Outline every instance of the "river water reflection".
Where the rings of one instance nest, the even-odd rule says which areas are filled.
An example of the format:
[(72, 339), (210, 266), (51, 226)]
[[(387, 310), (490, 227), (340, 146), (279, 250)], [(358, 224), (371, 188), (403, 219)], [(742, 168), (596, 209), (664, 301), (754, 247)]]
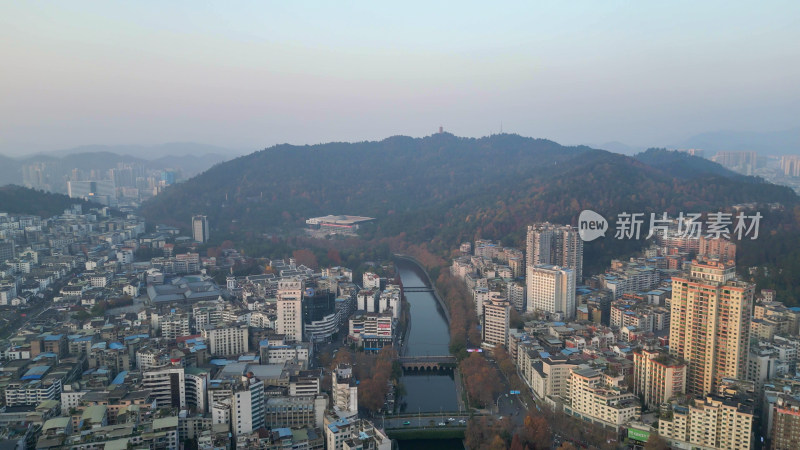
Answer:
[[(444, 313), (431, 292), (411, 292), (405, 294), (410, 306), (410, 328), (406, 336), (404, 355), (411, 356), (436, 356), (449, 354), (449, 329)], [(458, 409), (455, 384), (452, 373), (430, 373), (421, 375), (404, 373), (401, 381), (407, 391), (400, 410), (407, 413), (420, 412), (454, 411)], [(404, 287), (426, 287), (425, 276), (415, 264), (398, 259), (397, 266)]]
[[(449, 330), (445, 314), (431, 292), (411, 292), (404, 294), (410, 305), (410, 327), (405, 338), (404, 356), (437, 356), (449, 354)], [(401, 412), (410, 413), (419, 412), (458, 411), (456, 388), (452, 373), (409, 374), (405, 372), (400, 381), (405, 386), (406, 394), (401, 403)], [(411, 449), (463, 450), (462, 440), (458, 439), (444, 440), (408, 440), (399, 442), (400, 450)], [(396, 264), (404, 287), (427, 287), (425, 274), (413, 263), (399, 259)]]

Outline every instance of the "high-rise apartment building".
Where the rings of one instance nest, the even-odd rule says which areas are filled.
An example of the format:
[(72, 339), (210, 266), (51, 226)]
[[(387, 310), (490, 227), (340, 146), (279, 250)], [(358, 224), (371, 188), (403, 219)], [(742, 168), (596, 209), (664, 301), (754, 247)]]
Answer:
[(188, 313), (178, 313), (172, 312), (165, 315), (152, 314), (153, 326), (159, 329), (162, 337), (172, 340), (182, 336), (186, 336), (190, 335), (190, 319)]
[(752, 174), (755, 169), (759, 167), (758, 160), (758, 154), (754, 151), (718, 151), (716, 155), (712, 156), (711, 160), (725, 167), (748, 174)]
[(97, 180), (93, 181), (67, 181), (67, 187), (69, 198), (77, 198), (95, 202), (110, 206), (116, 206), (116, 188), (113, 180)]
[(178, 367), (170, 367), (142, 372), (142, 387), (150, 392), (151, 397), (156, 401), (156, 408), (186, 408), (186, 393), (184, 368)]
[(749, 344), (751, 314), (753, 309), (754, 285), (736, 280), (734, 265), (716, 261), (694, 260), (691, 265), (689, 276), (673, 276), (672, 287), (670, 337), (670, 353), (688, 362), (687, 392), (698, 397), (711, 393), (723, 378), (745, 379)]
[(698, 255), (706, 258), (707, 259), (716, 259), (725, 262), (734, 263), (736, 258), (736, 246), (734, 242), (723, 238), (708, 238), (702, 235), (699, 240), (700, 244)]
[(9, 240), (10, 241), (0, 241), (0, 263), (4, 263), (5, 261), (10, 260), (15, 258), (15, 245), (13, 241)]
[(769, 448), (782, 450), (797, 449), (800, 445), (800, 401), (790, 395), (784, 394), (780, 394), (772, 407), (772, 428), (769, 434), (769, 440), (771, 444)]
[(655, 408), (669, 400), (674, 396), (685, 392), (687, 368), (686, 364), (667, 354), (656, 350), (645, 349), (634, 352), (634, 393), (642, 398), (647, 407)]
[(299, 279), (292, 279), (278, 281), (277, 300), (277, 333), (285, 335), (286, 342), (299, 342), (303, 340), (303, 310), (302, 306), (303, 288), (303, 281)]
[(552, 265), (538, 265), (527, 268), (527, 308), (528, 312), (539, 310), (554, 313), (562, 313), (565, 319), (572, 319), (575, 315), (575, 292), (576, 278), (573, 270)]
[(796, 155), (786, 155), (781, 157), (780, 167), (786, 176), (793, 177), (800, 177), (800, 156)]
[(521, 313), (525, 311), (525, 307), (526, 287), (523, 283), (516, 281), (508, 281), (506, 285), (506, 292), (508, 299), (511, 304), (517, 311)]
[(195, 367), (184, 368), (186, 405), (188, 409), (200, 414), (205, 414), (208, 408), (207, 389), (209, 378), (209, 370)]
[(251, 377), (243, 377), (242, 382), (235, 384), (231, 404), (231, 426), (234, 436), (250, 433), (265, 426), (265, 404), (264, 385), (262, 381)]
[(207, 216), (203, 215), (196, 215), (192, 217), (192, 233), (194, 241), (204, 243), (208, 241), (210, 237), (210, 233), (208, 221)]
[(581, 284), (582, 280), (583, 250), (583, 242), (580, 237), (577, 229), (568, 225), (558, 226), (546, 222), (529, 225), (527, 232), (527, 252), (526, 259), (528, 268), (538, 265), (557, 265), (574, 270), (576, 282)]
[(492, 345), (508, 346), (508, 336), (511, 305), (501, 294), (492, 292), (488, 301), (484, 302), (483, 313), (484, 321), (482, 329), (483, 334), (482, 338), (483, 342)]
[(249, 350), (248, 341), (248, 333), (249, 327), (245, 324), (239, 325), (222, 326), (214, 327), (209, 327), (202, 330), (202, 335), (208, 344), (210, 354), (214, 355), (229, 356), (239, 355), (245, 353)]

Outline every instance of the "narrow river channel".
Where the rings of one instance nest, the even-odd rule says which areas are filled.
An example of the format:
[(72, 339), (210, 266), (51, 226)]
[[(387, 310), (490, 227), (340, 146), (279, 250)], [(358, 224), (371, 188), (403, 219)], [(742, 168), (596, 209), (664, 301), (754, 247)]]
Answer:
[[(410, 306), (410, 327), (405, 337), (406, 341), (402, 353), (408, 356), (436, 356), (449, 354), (449, 327), (444, 313), (432, 292), (412, 292), (404, 294)], [(459, 409), (453, 373), (435, 373), (414, 374), (404, 373), (401, 380), (406, 390), (406, 394), (401, 401), (401, 413), (420, 413), (446, 411), (455, 411)], [(431, 287), (426, 283), (427, 277), (415, 264), (399, 258), (396, 263), (404, 288), (415, 287)], [(401, 441), (401, 448), (427, 448), (458, 449), (463, 448), (460, 440)]]

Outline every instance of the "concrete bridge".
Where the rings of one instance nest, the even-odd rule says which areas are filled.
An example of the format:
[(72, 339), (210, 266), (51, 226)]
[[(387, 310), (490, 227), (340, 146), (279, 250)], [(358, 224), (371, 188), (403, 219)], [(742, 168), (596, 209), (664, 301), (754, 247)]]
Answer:
[(413, 287), (403, 287), (403, 292), (405, 293), (426, 292), (433, 292), (435, 291), (431, 288), (422, 286), (420, 287), (415, 287), (411, 286)]
[(385, 416), (382, 420), (376, 419), (375, 424), (380, 425), (390, 438), (401, 440), (414, 439), (463, 439), (467, 421), (472, 417), (486, 415), (485, 413), (478, 412), (469, 413), (462, 411), (427, 412), (420, 414), (412, 414), (408, 413), (395, 416)]
[(404, 370), (411, 371), (423, 371), (428, 370), (432, 371), (444, 369), (452, 369), (456, 367), (457, 361), (455, 357), (450, 355), (446, 355), (444, 356), (403, 356), (399, 357), (399, 363)]

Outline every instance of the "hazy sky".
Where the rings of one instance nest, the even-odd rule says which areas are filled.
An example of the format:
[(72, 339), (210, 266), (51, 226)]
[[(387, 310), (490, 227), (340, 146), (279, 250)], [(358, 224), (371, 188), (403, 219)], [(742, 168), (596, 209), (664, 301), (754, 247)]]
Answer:
[(442, 125), (456, 135), (479, 136), (498, 131), (501, 120), (505, 131), (551, 139), (568, 144), (618, 141), (641, 146), (671, 144), (700, 132), (719, 130), (769, 131), (797, 127), (800, 116), (800, 2), (563, 1), (506, 3), (482, 2), (215, 2), (71, 2), (5, 1), (0, 6), (0, 151), (7, 154), (60, 149), (86, 144), (154, 144), (173, 141), (192, 141), (251, 150), (287, 141), (295, 144), (376, 139), (399, 134), (424, 137)]

